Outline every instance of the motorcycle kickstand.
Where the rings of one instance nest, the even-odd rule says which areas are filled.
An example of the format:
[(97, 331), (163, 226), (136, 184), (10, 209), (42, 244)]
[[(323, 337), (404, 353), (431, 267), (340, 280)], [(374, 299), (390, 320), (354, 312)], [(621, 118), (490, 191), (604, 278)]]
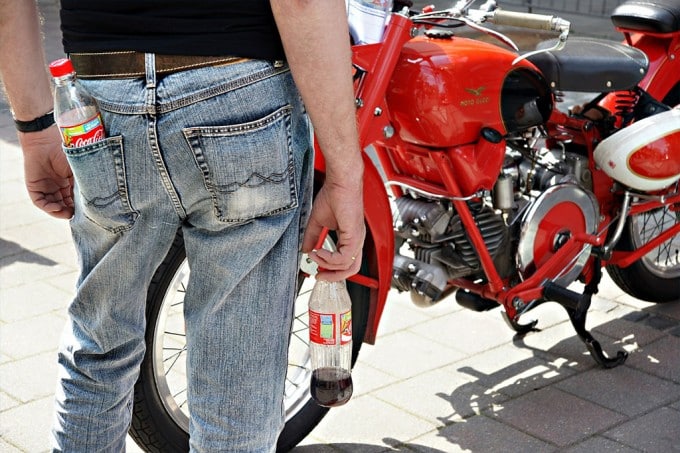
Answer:
[(598, 262), (594, 264), (596, 269), (594, 278), (585, 288), (583, 294), (579, 294), (575, 292), (557, 285), (550, 282), (544, 286), (544, 298), (555, 301), (564, 307), (568, 314), (573, 327), (581, 340), (583, 341), (594, 360), (600, 365), (605, 368), (613, 368), (622, 364), (626, 361), (628, 354), (626, 351), (617, 351), (616, 358), (610, 358), (605, 355), (600, 344), (585, 327), (586, 322), (587, 312), (591, 304), (592, 295), (597, 292), (597, 287), (602, 275), (601, 268)]
[(515, 331), (520, 335), (524, 335), (532, 331), (538, 330), (535, 328), (539, 320), (532, 320), (525, 324), (520, 324), (517, 319), (512, 319), (504, 310), (502, 313), (504, 321), (508, 324), (509, 327)]

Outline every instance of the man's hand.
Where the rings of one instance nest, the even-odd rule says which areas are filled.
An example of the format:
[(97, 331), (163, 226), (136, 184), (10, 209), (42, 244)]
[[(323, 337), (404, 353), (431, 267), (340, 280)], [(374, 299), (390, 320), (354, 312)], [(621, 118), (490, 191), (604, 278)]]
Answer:
[(74, 210), (73, 195), (73, 176), (65, 155), (61, 148), (61, 139), (57, 127), (53, 126), (39, 132), (19, 133), (19, 140), (24, 153), (24, 164), (25, 182), (31, 199), (34, 205), (54, 217), (64, 219), (70, 219), (73, 215)]
[[(317, 278), (333, 281), (342, 280), (358, 272), (361, 266), (362, 254), (362, 249), (366, 233), (365, 229), (363, 207), (363, 193), (361, 180), (356, 181), (354, 177), (344, 177), (338, 185), (327, 176), (327, 180), (317, 194), (303, 242), (303, 251), (309, 254), (310, 258), (318, 264), (320, 269)], [(337, 237), (336, 251), (332, 252), (324, 249), (313, 249), (324, 229), (336, 231)]]

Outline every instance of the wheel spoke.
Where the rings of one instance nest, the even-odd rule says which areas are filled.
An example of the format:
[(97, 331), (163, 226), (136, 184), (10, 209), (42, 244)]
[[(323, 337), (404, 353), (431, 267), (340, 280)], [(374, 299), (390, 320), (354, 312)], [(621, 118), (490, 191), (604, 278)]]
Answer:
[[(175, 365), (183, 354), (186, 349), (186, 347), (179, 349), (177, 353), (173, 354), (164, 360), (164, 362), (168, 362), (166, 361), (171, 360), (173, 361), (166, 367), (166, 376), (170, 373)], [(171, 350), (174, 348), (164, 348), (164, 350)]]
[[(636, 247), (640, 247), (668, 229), (676, 225), (680, 220), (680, 216), (674, 213), (667, 207), (652, 211), (638, 215), (634, 222), (634, 232), (633, 237)], [(668, 278), (676, 275), (680, 275), (680, 237), (676, 236), (664, 242), (644, 256), (642, 261), (649, 271), (656, 275), (664, 278)]]

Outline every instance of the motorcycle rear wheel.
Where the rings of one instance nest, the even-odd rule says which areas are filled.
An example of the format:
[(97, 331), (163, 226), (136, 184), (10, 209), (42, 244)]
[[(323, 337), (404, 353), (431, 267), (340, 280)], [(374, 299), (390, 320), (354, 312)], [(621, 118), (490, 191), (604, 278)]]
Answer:
[[(646, 301), (658, 303), (680, 301), (680, 235), (676, 235), (656, 248), (646, 255), (629, 266), (624, 268), (612, 265), (606, 266), (607, 272), (615, 283), (629, 295)], [(667, 207), (633, 216), (628, 219), (622, 236), (614, 250), (627, 251), (634, 250), (667, 229), (680, 222), (680, 211), (674, 211)]]
[[(190, 415), (187, 407), (185, 366), (186, 350), (184, 333), (183, 298), (189, 273), (182, 235), (179, 231), (172, 247), (154, 276), (147, 295), (147, 320), (146, 341), (147, 349), (134, 392), (134, 406), (129, 434), (142, 449), (147, 452), (182, 453), (189, 451), (189, 438), (188, 431)], [(307, 301), (314, 281), (301, 271), (289, 352), (289, 364), (284, 398), (286, 421), (277, 446), (277, 452), (285, 452), (293, 448), (318, 424), (329, 410), (314, 403), (309, 394), (311, 372), (308, 342)], [(352, 300), (353, 318), (353, 364), (356, 360), (366, 331), (370, 296), (368, 288), (348, 282), (348, 290)]]

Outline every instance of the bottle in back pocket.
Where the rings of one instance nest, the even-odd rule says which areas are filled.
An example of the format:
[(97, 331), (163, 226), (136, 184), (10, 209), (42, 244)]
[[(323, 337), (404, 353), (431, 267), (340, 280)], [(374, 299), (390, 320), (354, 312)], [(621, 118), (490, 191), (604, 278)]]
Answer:
[(55, 84), (54, 99), (54, 114), (55, 120), (61, 132), (63, 142), (66, 147), (79, 147), (95, 143), (105, 138), (105, 132), (100, 112), (96, 101), (79, 82), (70, 59), (64, 58), (52, 62), (49, 66)]

